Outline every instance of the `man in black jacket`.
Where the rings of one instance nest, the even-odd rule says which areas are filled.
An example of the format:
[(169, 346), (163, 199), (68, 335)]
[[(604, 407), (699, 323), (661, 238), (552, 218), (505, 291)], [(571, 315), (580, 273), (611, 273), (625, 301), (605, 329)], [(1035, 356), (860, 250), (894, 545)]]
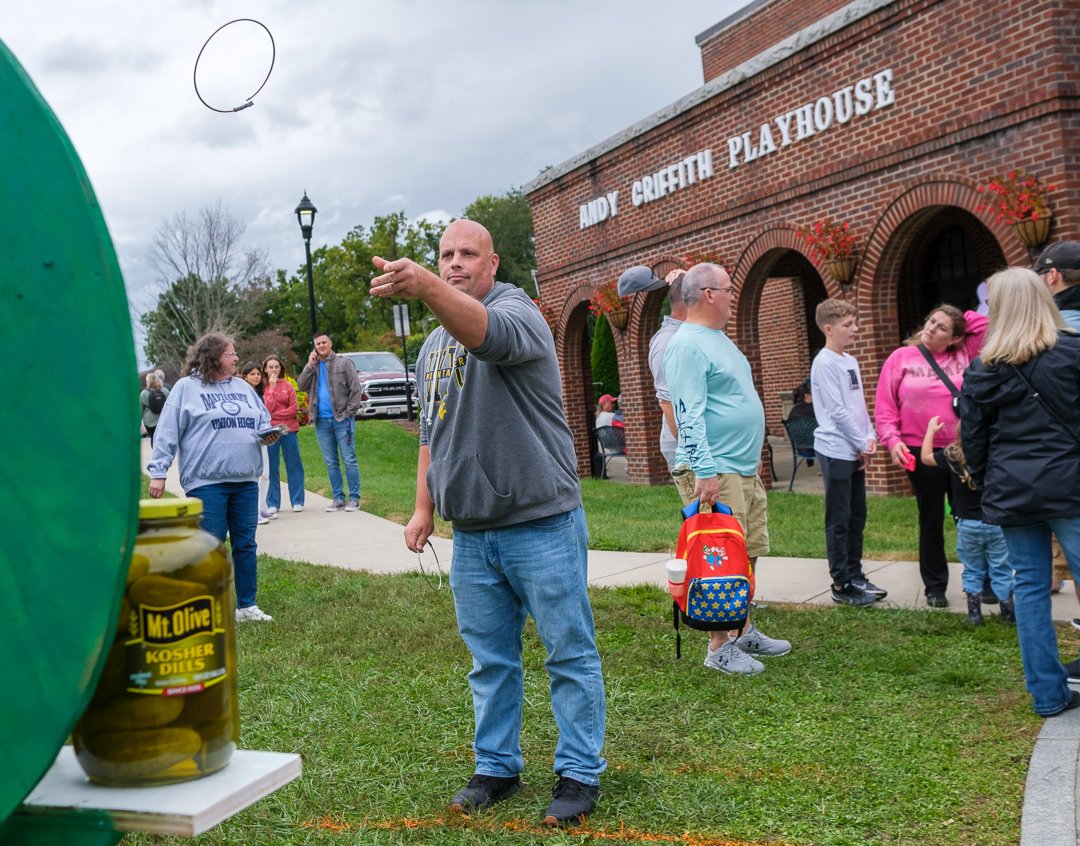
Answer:
[(1059, 241), (1045, 248), (1035, 264), (1035, 270), (1048, 286), (1063, 319), (1070, 327), (1080, 331), (1080, 241)]

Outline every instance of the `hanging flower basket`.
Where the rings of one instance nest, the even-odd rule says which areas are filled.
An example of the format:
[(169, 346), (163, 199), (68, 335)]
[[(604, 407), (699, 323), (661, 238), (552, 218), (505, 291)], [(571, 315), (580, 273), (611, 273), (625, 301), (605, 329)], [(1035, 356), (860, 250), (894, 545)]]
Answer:
[(589, 310), (596, 316), (605, 316), (612, 327), (621, 331), (626, 328), (629, 315), (627, 305), (628, 298), (620, 297), (618, 293), (616, 280), (612, 280), (599, 286), (589, 302)]
[(800, 230), (797, 235), (820, 261), (827, 261), (833, 259), (841, 259), (854, 258), (856, 239), (847, 222), (837, 222), (829, 218), (824, 218)]
[(1027, 219), (1013, 223), (1013, 229), (1019, 239), (1029, 248), (1037, 248), (1041, 246), (1048, 240), (1052, 217), (1047, 216), (1036, 219)]
[(1011, 223), (1018, 238), (1029, 248), (1039, 247), (1048, 239), (1052, 214), (1047, 193), (1056, 189), (1055, 185), (1045, 183), (1037, 177), (1028, 175), (1021, 169), (1015, 169), (1003, 175), (993, 177), (984, 185), (978, 186), (978, 191), (987, 195), (988, 203), (977, 206), (977, 211), (987, 211), (995, 216), (997, 223)]
[(829, 272), (838, 283), (843, 286), (850, 284), (854, 274), (857, 262), (856, 257), (848, 256), (850, 257), (826, 259), (826, 266)]

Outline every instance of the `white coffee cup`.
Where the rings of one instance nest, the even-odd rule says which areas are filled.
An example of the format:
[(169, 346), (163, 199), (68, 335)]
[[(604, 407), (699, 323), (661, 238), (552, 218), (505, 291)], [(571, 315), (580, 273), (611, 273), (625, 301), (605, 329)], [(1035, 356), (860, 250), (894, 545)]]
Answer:
[(668, 581), (678, 584), (684, 583), (687, 570), (687, 562), (683, 559), (672, 558), (666, 563), (667, 575)]
[(681, 596), (685, 590), (684, 585), (686, 577), (687, 567), (687, 562), (682, 559), (677, 559), (673, 558), (668, 561), (666, 565), (669, 592), (674, 596)]

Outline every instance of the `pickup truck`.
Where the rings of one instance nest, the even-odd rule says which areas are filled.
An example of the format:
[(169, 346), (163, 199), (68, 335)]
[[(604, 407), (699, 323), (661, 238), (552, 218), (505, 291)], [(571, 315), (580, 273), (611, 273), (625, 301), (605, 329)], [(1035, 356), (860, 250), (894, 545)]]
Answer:
[(413, 413), (417, 413), (417, 397), (415, 380), (395, 354), (383, 351), (338, 353), (343, 357), (349, 359), (356, 368), (361, 390), (361, 404), (356, 414), (356, 418), (406, 416), (406, 395), (411, 393)]

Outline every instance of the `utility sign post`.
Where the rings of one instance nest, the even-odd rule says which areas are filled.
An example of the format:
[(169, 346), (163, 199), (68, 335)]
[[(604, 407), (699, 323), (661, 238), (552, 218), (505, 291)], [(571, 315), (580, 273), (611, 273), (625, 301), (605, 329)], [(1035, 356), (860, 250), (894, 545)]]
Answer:
[(406, 368), (406, 403), (407, 417), (408, 421), (413, 421), (412, 393), (413, 392), (408, 370), (407, 343), (407, 338), (410, 333), (408, 306), (405, 302), (393, 306), (395, 333), (402, 339), (403, 353), (403, 362)]

